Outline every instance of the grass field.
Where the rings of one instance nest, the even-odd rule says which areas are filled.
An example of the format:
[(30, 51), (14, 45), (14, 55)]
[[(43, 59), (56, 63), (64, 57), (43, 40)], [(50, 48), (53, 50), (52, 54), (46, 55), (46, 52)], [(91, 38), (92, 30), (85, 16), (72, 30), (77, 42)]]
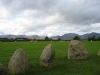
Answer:
[(43, 49), (49, 42), (50, 41), (41, 41), (43, 42), (39, 41), (41, 42), (0, 42), (0, 62), (6, 66), (7, 67), (9, 60), (13, 53), (17, 48), (23, 48), (27, 54), (27, 55), (29, 59), (30, 67), (29, 71), (24, 75), (100, 75), (100, 57), (96, 55), (98, 50), (100, 50), (100, 42), (98, 41), (93, 42), (95, 41), (91, 42), (93, 43), (86, 41), (84, 41), (84, 45), (85, 44), (87, 49), (89, 52), (89, 58), (85, 60), (70, 60), (64, 57), (67, 55), (67, 51), (68, 45), (69, 42), (61, 41), (63, 42), (57, 41), (53, 42), (53, 46), (55, 50), (56, 54), (56, 65), (55, 67), (51, 69), (47, 69), (43, 68), (39, 65), (39, 58), (41, 53)]

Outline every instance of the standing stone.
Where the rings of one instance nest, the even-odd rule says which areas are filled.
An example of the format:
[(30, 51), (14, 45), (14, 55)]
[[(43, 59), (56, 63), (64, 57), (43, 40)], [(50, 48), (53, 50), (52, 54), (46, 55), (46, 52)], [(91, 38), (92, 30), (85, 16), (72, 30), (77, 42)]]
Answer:
[(100, 49), (97, 53), (98, 56), (100, 56)]
[(44, 67), (53, 67), (55, 63), (55, 53), (54, 49), (53, 49), (51, 44), (50, 44), (46, 46), (43, 51), (40, 57), (40, 65)]
[(6, 67), (5, 68), (3, 64), (0, 64), (0, 75), (9, 75), (8, 70)]
[(25, 53), (23, 49), (19, 48), (20, 49), (17, 49), (11, 58), (8, 65), (8, 70), (9, 68), (10, 73), (15, 74), (22, 74), (26, 72), (28, 68), (28, 61)]
[(82, 42), (78, 40), (71, 40), (70, 45), (69, 43), (68, 55), (68, 59), (86, 59), (88, 57), (88, 53)]

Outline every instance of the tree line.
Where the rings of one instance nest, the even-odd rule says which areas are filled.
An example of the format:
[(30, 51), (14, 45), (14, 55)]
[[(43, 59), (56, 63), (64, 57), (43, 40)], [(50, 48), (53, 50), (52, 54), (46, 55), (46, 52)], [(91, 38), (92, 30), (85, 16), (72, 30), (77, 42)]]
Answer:
[[(34, 39), (22, 38), (14, 38), (16, 39), (10, 38), (11, 39), (7, 38), (0, 38), (0, 41), (4, 42), (8, 42), (21, 41), (61, 41), (62, 39), (61, 38), (53, 39), (47, 36), (43, 39)], [(89, 37), (86, 39), (84, 40), (92, 41), (90, 40), (95, 41), (100, 41), (100, 37), (96, 38), (95, 34), (94, 36), (90, 37)], [(77, 40), (83, 40), (78, 36), (76, 36), (72, 39)], [(62, 40), (65, 41), (69, 41), (67, 40)]]

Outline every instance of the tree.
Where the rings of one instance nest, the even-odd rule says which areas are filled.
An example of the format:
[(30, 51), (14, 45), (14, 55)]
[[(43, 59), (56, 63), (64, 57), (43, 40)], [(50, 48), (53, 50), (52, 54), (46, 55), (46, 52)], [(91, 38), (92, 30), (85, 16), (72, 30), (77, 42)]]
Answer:
[(80, 40), (80, 37), (78, 36), (76, 36), (72, 39), (75, 40)]
[(95, 41), (97, 40), (95, 35), (91, 36), (93, 37), (88, 37), (88, 41), (92, 41), (90, 40)]
[(91, 41), (93, 39), (90, 37), (88, 37), (88, 41)]
[(98, 36), (97, 41), (100, 41), (100, 37), (99, 38)]
[(46, 41), (50, 40), (48, 36), (46, 36), (45, 39)]
[(96, 36), (94, 34), (92, 38), (93, 41), (96, 40)]
[(61, 38), (58, 38), (58, 41), (61, 41)]

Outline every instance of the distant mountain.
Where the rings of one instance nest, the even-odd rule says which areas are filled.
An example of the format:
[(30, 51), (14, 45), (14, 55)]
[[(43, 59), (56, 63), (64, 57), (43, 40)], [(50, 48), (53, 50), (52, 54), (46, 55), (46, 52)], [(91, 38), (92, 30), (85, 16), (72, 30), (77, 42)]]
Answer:
[(89, 33), (81, 35), (73, 33), (63, 34), (65, 35), (59, 36), (54, 36), (51, 38), (57, 38), (55, 39), (59, 38), (63, 40), (70, 40), (74, 38), (76, 36), (78, 36), (82, 39), (87, 39), (91, 37), (95, 36), (95, 38), (99, 38), (100, 37), (100, 33), (99, 33), (91, 32), (93, 33)]
[(24, 35), (0, 35), (0, 38), (6, 38), (10, 39), (21, 38), (26, 38), (26, 36)]
[(93, 33), (89, 33), (82, 35), (80, 35), (81, 39), (87, 39), (92, 37), (95, 36), (95, 38), (99, 38), (100, 37), (100, 33), (91, 32)]
[(44, 36), (33, 35), (29, 35), (31, 36), (26, 36), (26, 38), (31, 39), (44, 39), (46, 37)]
[(32, 35), (0, 35), (0, 38), (6, 38), (11, 39), (22, 38), (35, 39), (44, 39), (45, 36)]
[(69, 34), (65, 34), (61, 36), (55, 36), (51, 37), (54, 39), (55, 37), (56, 39), (59, 38), (62, 40), (70, 40), (74, 38), (75, 36), (79, 36), (80, 38), (80, 35), (73, 33), (67, 33)]
[[(55, 36), (49, 37), (56, 40), (60, 38), (62, 40), (70, 40), (74, 38), (76, 36), (78, 36), (82, 39), (87, 39), (92, 37), (95, 36), (95, 38), (99, 38), (100, 37), (100, 33), (99, 33), (91, 32), (93, 33), (89, 33), (81, 35), (73, 33), (68, 33), (61, 36), (57, 35), (59, 36)], [(35, 39), (44, 39), (45, 37), (46, 36), (33, 35), (0, 35), (0, 38), (4, 38), (13, 39), (18, 38), (22, 38)]]

